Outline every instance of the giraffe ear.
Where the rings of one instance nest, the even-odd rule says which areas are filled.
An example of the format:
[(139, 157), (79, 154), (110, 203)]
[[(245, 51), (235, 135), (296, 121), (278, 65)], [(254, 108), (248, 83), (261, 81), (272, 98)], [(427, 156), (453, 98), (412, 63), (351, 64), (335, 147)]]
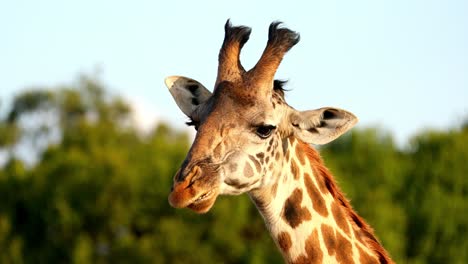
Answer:
[(174, 99), (176, 103), (179, 107), (183, 113), (190, 117), (194, 109), (205, 102), (210, 98), (212, 93), (200, 83), (197, 81), (186, 77), (180, 76), (170, 76), (165, 79), (165, 83)]
[(339, 137), (355, 125), (359, 119), (350, 112), (340, 109), (327, 107), (314, 110), (299, 112), (293, 112), (290, 117), (290, 121), (294, 131), (295, 136), (304, 141), (311, 144), (325, 144)]

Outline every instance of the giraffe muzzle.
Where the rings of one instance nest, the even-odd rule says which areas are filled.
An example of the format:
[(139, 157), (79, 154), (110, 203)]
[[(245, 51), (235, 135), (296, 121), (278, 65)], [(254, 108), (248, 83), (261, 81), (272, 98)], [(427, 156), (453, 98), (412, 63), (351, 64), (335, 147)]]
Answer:
[[(198, 213), (203, 213), (208, 211), (214, 203), (219, 193), (219, 187), (212, 184), (210, 178), (213, 175), (204, 175), (203, 169), (199, 166), (195, 164), (183, 179), (180, 174), (184, 170), (179, 170), (174, 178), (174, 182), (168, 198), (169, 203), (172, 207), (179, 208), (185, 208), (187, 207)], [(180, 178), (184, 180), (179, 181)]]

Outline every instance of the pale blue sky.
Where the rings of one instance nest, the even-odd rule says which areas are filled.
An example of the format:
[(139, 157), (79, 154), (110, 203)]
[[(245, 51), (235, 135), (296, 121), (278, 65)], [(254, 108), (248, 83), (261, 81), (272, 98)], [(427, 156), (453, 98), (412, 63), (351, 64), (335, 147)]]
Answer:
[(72, 82), (79, 73), (92, 73), (97, 68), (103, 69), (100, 78), (110, 87), (112, 92), (127, 96), (144, 111), (147, 118), (158, 117), (179, 125), (186, 120), (173, 101), (163, 83), (164, 77), (170, 75), (185, 75), (197, 79), (211, 89), (216, 76), (218, 52), (224, 35), (223, 26), (227, 18), (231, 18), (233, 23), (253, 27), (251, 38), (243, 49), (242, 60), (247, 69), (252, 67), (261, 54), (266, 42), (269, 23), (278, 19), (301, 34), (301, 42), (286, 55), (276, 77), (290, 80), (288, 88), (293, 90), (287, 94), (288, 103), (301, 110), (330, 106), (340, 107), (355, 113), (360, 119), (360, 126), (378, 125), (393, 131), (400, 142), (423, 128), (431, 127), (440, 128), (455, 125), (468, 115), (468, 1), (374, 1), (329, 1), (236, 1), (231, 3), (218, 1), (0, 1), (0, 97), (3, 101), (27, 87), (41, 85), (54, 85)]

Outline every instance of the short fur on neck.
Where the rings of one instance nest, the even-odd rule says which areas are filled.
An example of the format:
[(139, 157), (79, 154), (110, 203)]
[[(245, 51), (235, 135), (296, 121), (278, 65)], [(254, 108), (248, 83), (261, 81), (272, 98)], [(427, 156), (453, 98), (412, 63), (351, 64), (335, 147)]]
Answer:
[[(297, 147), (309, 162), (313, 175), (308, 175), (308, 177), (315, 177), (319, 188), (323, 192), (329, 192), (335, 202), (341, 209), (342, 214), (351, 227), (350, 231), (359, 243), (358, 250), (363, 245), (368, 251), (373, 254), (371, 263), (394, 263), (391, 259), (386, 251), (377, 239), (372, 229), (354, 210), (336, 183), (331, 173), (325, 166), (317, 150), (316, 150), (308, 144), (296, 139), (291, 140), (296, 141)], [(283, 241), (291, 238), (282, 236), (283, 231), (278, 234), (273, 234), (273, 230), (278, 222), (279, 217), (278, 212), (272, 214), (271, 207), (276, 195), (271, 196), (271, 193), (276, 192), (277, 184), (284, 184), (283, 179), (279, 178), (277, 182), (270, 189), (251, 192), (251, 197), (264, 218), (267, 224), (268, 229), (272, 232), (273, 238), (279, 247), (286, 259), (292, 263), (309, 263), (312, 259), (303, 258), (301, 256), (295, 260), (288, 259), (287, 249), (293, 241)], [(303, 190), (300, 196), (307, 195), (307, 191)], [(288, 148), (286, 152), (295, 151), (294, 146), (292, 149)], [(309, 223), (314, 220), (314, 216), (308, 218)], [(317, 229), (313, 229), (312, 233), (317, 235)], [(303, 174), (300, 179), (295, 181), (303, 181)], [(292, 179), (292, 174), (287, 178)]]
[(374, 234), (373, 230), (353, 209), (351, 205), (335, 182), (335, 181), (331, 173), (325, 166), (317, 150), (316, 150), (306, 143), (300, 142), (299, 144), (304, 151), (311, 164), (312, 168), (317, 179), (321, 179), (330, 193), (340, 204), (346, 213), (351, 223), (352, 223), (361, 230), (361, 234), (355, 234), (360, 236), (368, 247), (370, 249), (378, 256), (380, 263), (393, 263), (385, 249), (382, 246)]

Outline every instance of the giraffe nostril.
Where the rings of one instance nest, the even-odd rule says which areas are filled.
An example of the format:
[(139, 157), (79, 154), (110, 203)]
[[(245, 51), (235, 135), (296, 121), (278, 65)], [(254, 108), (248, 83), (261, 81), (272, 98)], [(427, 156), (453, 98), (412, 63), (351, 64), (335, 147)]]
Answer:
[(190, 182), (189, 186), (193, 184), (196, 179), (197, 181), (198, 176), (200, 176), (202, 172), (202, 171), (200, 167), (196, 165), (190, 171), (184, 178), (184, 180), (186, 180), (190, 181)]
[(192, 182), (195, 180), (201, 175), (202, 171), (201, 167), (197, 165), (196, 165), (188, 169), (180, 169), (174, 178), (175, 182), (182, 182), (187, 181)]

